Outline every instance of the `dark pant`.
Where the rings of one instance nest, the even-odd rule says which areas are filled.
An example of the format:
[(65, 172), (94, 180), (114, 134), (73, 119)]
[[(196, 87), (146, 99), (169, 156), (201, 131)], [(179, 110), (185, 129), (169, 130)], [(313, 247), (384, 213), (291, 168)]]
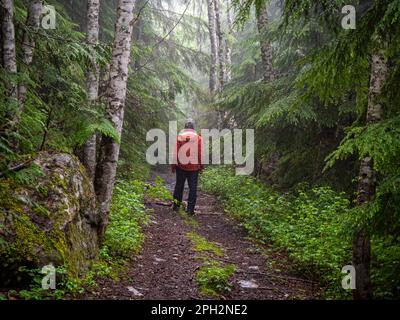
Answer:
[(176, 183), (173, 197), (175, 201), (174, 207), (175, 209), (179, 207), (182, 201), (183, 193), (186, 179), (187, 179), (189, 188), (189, 195), (187, 211), (193, 214), (196, 203), (197, 195), (198, 171), (185, 171), (178, 167), (176, 170)]

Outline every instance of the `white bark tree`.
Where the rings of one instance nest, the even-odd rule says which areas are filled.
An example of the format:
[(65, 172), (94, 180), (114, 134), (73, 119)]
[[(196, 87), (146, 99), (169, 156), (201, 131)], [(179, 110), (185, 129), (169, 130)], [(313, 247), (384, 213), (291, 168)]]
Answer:
[[(43, 5), (43, 0), (30, 0), (28, 8), (28, 15), (26, 25), (32, 32), (36, 32), (40, 26), (40, 18), (42, 13)], [(35, 45), (35, 40), (34, 36), (28, 31), (24, 33), (21, 49), (22, 47), (22, 59), (23, 67), (26, 67), (32, 64), (33, 60)], [(19, 118), (22, 113), (24, 109), (24, 105), (26, 97), (27, 90), (26, 83), (21, 82), (18, 87), (18, 94), (19, 108), (17, 116), (19, 122)]]
[(231, 74), (232, 54), (232, 49), (231, 45), (230, 40), (232, 33), (232, 21), (230, 5), (231, 5), (229, 0), (227, 0), (226, 16), (227, 18), (227, 35), (228, 35), (225, 39), (225, 66), (226, 70), (225, 77), (225, 82), (229, 82), (231, 79)]
[[(87, 28), (86, 41), (93, 52), (99, 41), (99, 13), (100, 5), (99, 0), (88, 0), (87, 5)], [(93, 134), (88, 140), (83, 147), (82, 154), (82, 159), (83, 163), (86, 168), (89, 177), (92, 181), (95, 175), (96, 165), (96, 134)], [(98, 99), (99, 85), (99, 68), (95, 59), (92, 62), (92, 68), (87, 73), (87, 87), (88, 101), (89, 105), (94, 106)]]
[[(372, 290), (370, 274), (371, 250), (370, 240), (365, 229), (361, 229), (356, 235), (353, 241), (353, 265), (356, 271), (356, 288), (353, 295), (355, 299), (372, 299)], [(366, 122), (367, 126), (381, 121), (383, 116), (383, 108), (381, 102), (377, 99), (381, 93), (388, 76), (388, 69), (387, 60), (383, 51), (380, 50), (371, 56), (371, 63), (370, 80), (367, 111)], [(372, 200), (375, 194), (376, 180), (376, 173), (373, 167), (373, 161), (369, 156), (361, 160), (358, 185), (357, 204), (362, 205)]]
[(215, 10), (216, 33), (217, 37), (218, 49), (218, 62), (219, 70), (218, 74), (219, 78), (219, 90), (222, 90), (224, 86), (226, 76), (225, 61), (224, 35), (221, 24), (221, 17), (220, 0), (214, 0)]
[[(14, 14), (13, 15), (14, 5), (13, 0), (2, 0), (1, 2), (3, 14), (2, 17), (2, 40), (3, 66), (6, 71), (10, 74), (16, 74), (17, 72), (16, 54), (15, 37), (15, 29), (13, 20)], [(17, 89), (17, 85), (11, 84), (8, 88), (7, 96), (11, 99), (11, 103), (17, 103), (18, 93)]]
[(218, 88), (217, 67), (217, 56), (218, 47), (216, 33), (216, 22), (215, 9), (214, 0), (207, 0), (208, 16), (208, 22), (210, 42), (211, 50), (211, 55), (210, 72), (209, 89), (212, 96), (217, 92)]
[[(117, 12), (117, 17), (110, 69), (110, 78), (106, 111), (106, 117), (113, 125), (119, 136), (121, 136), (123, 124), (128, 75), (132, 41), (133, 19), (134, 0), (119, 0)], [(117, 164), (120, 148), (119, 143), (112, 138), (103, 135), (101, 140), (100, 151), (100, 156), (97, 164), (94, 184), (97, 198), (100, 221), (100, 237), (104, 235), (105, 229), (108, 223), (108, 217), (116, 174)]]
[(260, 37), (260, 45), (262, 65), (263, 79), (264, 82), (268, 82), (274, 80), (275, 77), (273, 65), (273, 58), (272, 47), (269, 42), (264, 39), (269, 25), (267, 7), (265, 3), (259, 9), (257, 13), (257, 25)]

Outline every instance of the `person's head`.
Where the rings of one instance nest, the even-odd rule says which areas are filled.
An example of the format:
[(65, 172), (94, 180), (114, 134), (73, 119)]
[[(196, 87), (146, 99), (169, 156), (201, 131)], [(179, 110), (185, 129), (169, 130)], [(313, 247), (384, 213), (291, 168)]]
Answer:
[(184, 127), (186, 129), (194, 129), (194, 120), (190, 118), (186, 120)]

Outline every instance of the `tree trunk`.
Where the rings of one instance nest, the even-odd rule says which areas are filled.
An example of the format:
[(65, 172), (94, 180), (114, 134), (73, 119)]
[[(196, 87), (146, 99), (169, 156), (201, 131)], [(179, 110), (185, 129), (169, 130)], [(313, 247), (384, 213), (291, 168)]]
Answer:
[(227, 19), (228, 37), (226, 37), (225, 42), (225, 66), (226, 70), (225, 77), (225, 82), (229, 82), (231, 79), (231, 71), (232, 57), (231, 59), (232, 54), (232, 50), (230, 41), (230, 37), (232, 33), (232, 22), (230, 6), (230, 1), (228, 0), (227, 2), (227, 6), (226, 13)]
[(272, 81), (275, 78), (273, 66), (273, 61), (272, 48), (269, 42), (265, 40), (265, 36), (268, 29), (268, 14), (266, 5), (264, 4), (259, 10), (257, 14), (257, 25), (260, 37), (260, 45), (262, 65), (263, 81), (266, 82)]
[[(144, 24), (144, 19), (143, 17), (144, 9), (147, 4), (147, 0), (139, 0), (136, 2), (135, 9), (135, 16), (136, 22), (134, 23), (133, 30), (133, 38), (137, 46), (140, 46), (141, 44), (143, 34)], [(134, 68), (135, 70), (139, 70), (141, 65), (141, 61), (140, 56), (136, 56), (134, 63)]]
[(217, 48), (216, 25), (215, 8), (214, 4), (214, 0), (207, 0), (208, 12), (208, 20), (209, 32), (211, 51), (211, 55), (210, 74), (209, 89), (212, 96), (217, 92), (218, 87), (217, 80), (218, 82), (217, 73), (217, 52), (218, 48)]
[[(371, 249), (369, 236), (363, 227), (356, 235), (353, 241), (353, 262), (356, 272), (356, 288), (353, 295), (354, 299), (372, 299), (372, 289), (370, 275), (370, 263)], [(367, 115), (366, 118), (366, 124), (367, 126), (381, 121), (383, 114), (383, 109), (381, 104), (377, 99), (381, 92), (387, 78), (388, 71), (387, 66), (387, 61), (383, 52), (377, 52), (371, 56), (371, 68)], [(369, 157), (365, 157), (361, 162), (359, 176), (358, 189), (357, 204), (362, 205), (372, 200), (375, 194), (376, 180), (376, 173), (373, 167), (373, 160)]]
[[(43, 0), (32, 0), (29, 2), (27, 22), (26, 25), (34, 32), (38, 30), (40, 26), (40, 19), (42, 12), (43, 4)], [(34, 37), (29, 32), (25, 32), (23, 37), (22, 48), (22, 60), (24, 68), (32, 64), (33, 60), (33, 56), (35, 47), (35, 42)], [(19, 108), (16, 121), (19, 121), (20, 116), (24, 109), (24, 105), (26, 97), (27, 90), (26, 83), (23, 82), (19, 84), (18, 90), (18, 94)]]
[[(2, 40), (3, 66), (6, 71), (10, 74), (16, 74), (17, 72), (16, 54), (15, 39), (15, 30), (13, 20), (13, 11), (14, 7), (13, 0), (2, 0), (1, 2), (3, 14), (2, 17)], [(12, 122), (15, 120), (15, 116), (17, 108), (17, 97), (18, 99), (17, 85), (13, 84), (10, 84), (7, 89), (7, 95), (10, 99), (11, 110), (7, 110), (10, 115), (10, 119)]]
[(214, 0), (215, 10), (216, 31), (218, 47), (218, 53), (217, 51), (218, 56), (219, 76), (219, 90), (222, 90), (224, 86), (226, 76), (224, 48), (224, 37), (221, 25), (220, 3), (219, 1), (221, 0)]
[[(132, 39), (134, 0), (119, 0), (117, 12), (117, 17), (110, 70), (110, 80), (107, 105), (106, 110), (106, 117), (113, 125), (119, 136), (121, 136), (123, 123), (126, 94)], [(94, 184), (97, 198), (100, 221), (100, 228), (99, 233), (101, 239), (104, 234), (108, 222), (108, 218), (115, 179), (120, 147), (117, 141), (109, 137), (103, 135), (101, 140), (99, 161), (96, 167), (95, 182)]]
[[(87, 29), (86, 40), (91, 50), (94, 51), (99, 41), (99, 13), (100, 5), (99, 0), (88, 0), (87, 5)], [(88, 140), (83, 147), (82, 157), (82, 161), (87, 171), (89, 177), (92, 181), (94, 180), (96, 165), (96, 134), (93, 134)], [(95, 59), (92, 60), (92, 69), (87, 72), (87, 86), (88, 102), (93, 108), (97, 102), (99, 89), (99, 68)]]

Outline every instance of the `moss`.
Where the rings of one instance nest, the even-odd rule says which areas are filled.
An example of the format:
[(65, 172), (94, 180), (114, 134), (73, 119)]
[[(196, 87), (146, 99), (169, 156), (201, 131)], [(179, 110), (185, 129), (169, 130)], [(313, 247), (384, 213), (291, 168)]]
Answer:
[(209, 241), (205, 238), (193, 232), (189, 232), (185, 235), (189, 238), (190, 238), (194, 246), (194, 250), (200, 252), (209, 252), (217, 256), (223, 256), (223, 252), (222, 250), (216, 243)]
[(50, 217), (50, 213), (48, 209), (39, 204), (35, 204), (33, 210), (33, 211), (37, 216), (41, 217), (48, 218)]
[(194, 228), (197, 228), (199, 224), (197, 220), (191, 216), (189, 215), (181, 208), (182, 209), (178, 210), (178, 213), (183, 220), (185, 224), (190, 226)]
[(49, 193), (49, 191), (47, 187), (45, 186), (39, 185), (36, 189), (38, 192), (44, 199), (48, 197)]
[(11, 179), (1, 179), (0, 182), (0, 207), (3, 211), (7, 211), (19, 213), (23, 213), (24, 212), (23, 203), (20, 199), (15, 196), (15, 193), (18, 188), (18, 185)]
[[(18, 272), (20, 266), (40, 267), (51, 262), (57, 266), (65, 266), (68, 277), (77, 279), (84, 275), (90, 265), (96, 261), (97, 251), (97, 234), (87, 223), (80, 214), (86, 210), (91, 210), (93, 195), (89, 180), (85, 177), (84, 169), (73, 156), (71, 161), (60, 162), (61, 166), (50, 166), (54, 162), (51, 155), (45, 155), (41, 160), (47, 174), (38, 177), (34, 184), (28, 185), (23, 184), (15, 179), (0, 179), (0, 242), (0, 259), (2, 272), (7, 273), (7, 277)], [(83, 194), (77, 197), (77, 192), (80, 187), (74, 179), (82, 179)]]
[(214, 242), (209, 241), (205, 238), (194, 232), (189, 232), (185, 235), (193, 242), (193, 248), (197, 253), (196, 258), (202, 261), (202, 265), (196, 273), (196, 281), (199, 287), (201, 293), (205, 296), (217, 298), (223, 293), (231, 290), (232, 286), (230, 279), (236, 270), (235, 264), (224, 264), (216, 259), (224, 255), (224, 250)]
[(30, 260), (34, 260), (38, 257), (34, 254), (39, 250), (46, 251), (50, 250), (49, 240), (45, 232), (40, 229), (30, 220), (28, 216), (20, 216), (15, 220), (14, 224), (16, 236), (17, 238), (15, 242), (17, 248), (19, 248), (19, 254), (22, 255)]

